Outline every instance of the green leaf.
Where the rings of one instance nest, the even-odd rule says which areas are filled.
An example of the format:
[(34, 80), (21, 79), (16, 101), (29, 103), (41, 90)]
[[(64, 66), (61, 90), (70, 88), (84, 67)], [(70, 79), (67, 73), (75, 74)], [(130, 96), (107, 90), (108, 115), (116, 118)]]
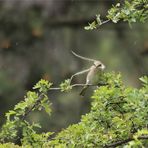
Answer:
[(16, 113), (15, 111), (11, 110), (9, 110), (8, 114), (7, 112), (5, 116), (7, 117), (7, 120), (10, 120), (10, 116), (13, 115), (17, 114)]
[(99, 26), (100, 24), (101, 26), (102, 22), (100, 16), (101, 15), (96, 15), (96, 20)]
[(148, 77), (146, 76), (144, 76), (140, 78), (139, 77), (140, 81), (141, 81), (146, 84), (148, 84)]
[(51, 104), (49, 100), (48, 101), (48, 97), (46, 97), (42, 100), (41, 105), (44, 109), (45, 111), (48, 115), (51, 115)]
[(39, 89), (39, 92), (41, 92), (45, 93), (49, 90), (52, 85), (53, 84), (49, 82), (46, 80), (42, 79), (32, 88), (35, 89)]
[(62, 92), (66, 91), (67, 92), (71, 90), (72, 88), (73, 87), (69, 84), (71, 83), (70, 79), (68, 79), (66, 80), (60, 84), (60, 88)]
[(96, 21), (91, 22), (93, 23), (89, 23), (89, 26), (84, 27), (85, 30), (91, 30), (96, 29)]

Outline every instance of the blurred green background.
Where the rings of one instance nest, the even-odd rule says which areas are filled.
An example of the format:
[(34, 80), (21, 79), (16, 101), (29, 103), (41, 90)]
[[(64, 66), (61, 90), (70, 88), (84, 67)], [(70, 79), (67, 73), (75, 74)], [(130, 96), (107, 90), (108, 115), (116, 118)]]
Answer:
[[(54, 83), (55, 88), (65, 79), (70, 78), (71, 75), (77, 72), (89, 67), (91, 64), (75, 57), (71, 54), (71, 50), (72, 50), (81, 55), (92, 58), (101, 60), (106, 66), (106, 71), (111, 71), (122, 72), (124, 83), (130, 86), (139, 87), (139, 82), (138, 78), (148, 74), (148, 24), (133, 24), (131, 29), (127, 23), (120, 22), (117, 24), (109, 23), (102, 26), (98, 29), (93, 31), (88, 31), (84, 30), (84, 26), (85, 26), (94, 19), (96, 14), (101, 14), (104, 20), (108, 9), (118, 1), (112, 0), (0, 0), (0, 125), (2, 125), (5, 121), (4, 113), (13, 108), (15, 104), (22, 100), (27, 90), (31, 90), (35, 83), (39, 81), (42, 78), (46, 79)], [(89, 111), (90, 105), (90, 97), (92, 90), (89, 90), (84, 98), (80, 97), (79, 94), (81, 87), (72, 89), (72, 92), (66, 93), (62, 93), (58, 91), (50, 91), (49, 96), (53, 104), (53, 112), (50, 118), (44, 113), (34, 112), (29, 115), (28, 118), (31, 122), (40, 122), (43, 128), (42, 131), (58, 131), (66, 127), (70, 124), (77, 123), (80, 119), (81, 115)], [(72, 83), (84, 83), (86, 74), (82, 76), (77, 76)]]

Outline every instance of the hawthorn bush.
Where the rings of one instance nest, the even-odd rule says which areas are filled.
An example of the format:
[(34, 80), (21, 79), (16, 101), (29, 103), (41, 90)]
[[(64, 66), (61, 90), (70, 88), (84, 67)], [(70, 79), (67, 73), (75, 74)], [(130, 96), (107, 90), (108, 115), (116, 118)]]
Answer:
[(127, 147), (134, 146), (148, 146), (148, 141), (143, 139), (148, 139), (148, 131), (147, 127), (148, 123), (148, 77), (143, 77), (139, 79), (143, 82), (143, 88), (139, 89), (128, 87), (126, 88), (123, 84), (121, 80), (121, 75), (113, 73), (108, 73), (104, 75), (106, 84), (108, 85), (102, 86), (95, 90), (91, 98), (92, 98), (91, 108), (90, 112), (82, 116), (81, 121), (77, 124), (75, 124), (62, 131), (52, 140), (44, 144), (45, 147), (104, 147), (113, 147), (118, 146), (123, 144)]
[[(32, 123), (32, 124), (26, 121), (26, 116), (31, 112), (35, 110), (40, 110), (44, 109), (50, 116), (51, 112), (51, 104), (46, 94), (51, 89), (51, 85), (48, 81), (42, 80), (35, 85), (33, 89), (38, 90), (33, 92), (29, 91), (26, 96), (24, 101), (21, 102), (16, 105), (13, 110), (10, 110), (6, 115), (7, 119), (5, 124), (3, 126), (0, 135), (0, 139), (3, 147), (18, 147), (13, 144), (4, 142), (9, 141), (19, 138), (18, 132), (21, 128), (21, 139), (22, 147), (41, 147), (46, 148), (57, 147), (61, 148), (70, 147), (114, 147), (122, 145), (126, 147), (139, 147), (148, 146), (148, 128), (147, 130), (148, 122), (148, 77), (144, 76), (145, 77), (140, 78), (143, 86), (139, 89), (130, 87), (125, 87), (121, 79), (121, 74), (109, 73), (104, 73), (101, 80), (102, 86), (94, 90), (94, 92), (91, 98), (92, 99), (90, 112), (85, 115), (82, 115), (81, 120), (79, 123), (70, 126), (66, 129), (63, 130), (54, 137), (50, 138), (53, 133), (52, 132), (42, 133), (37, 133), (35, 129), (37, 128), (41, 128), (39, 124)], [(65, 85), (69, 86), (66, 81)], [(61, 91), (64, 90), (60, 87)]]
[[(37, 123), (29, 123), (26, 118), (30, 113), (36, 110), (45, 110), (50, 117), (52, 111), (51, 106), (52, 105), (47, 95), (49, 91), (54, 90), (61, 90), (59, 91), (64, 92), (70, 91), (73, 87), (80, 86), (75, 84), (71, 85), (71, 81), (69, 78), (60, 84), (59, 88), (53, 88), (51, 83), (45, 80), (40, 80), (33, 88), (34, 91), (28, 91), (23, 101), (15, 105), (14, 109), (9, 111), (6, 114), (6, 120), (5, 124), (1, 127), (0, 136), (0, 147), (5, 148), (17, 148), (21, 147), (28, 148), (32, 147), (43, 148), (50, 148), (54, 147), (59, 148), (77, 148), (82, 147), (86, 148), (99, 147), (118, 147), (131, 148), (148, 147), (148, 77), (144, 76), (140, 79), (142, 83), (141, 89), (129, 87), (124, 86), (121, 78), (121, 74), (117, 74), (113, 72), (108, 73), (104, 73), (100, 79), (99, 87), (95, 89), (91, 97), (91, 108), (89, 113), (82, 115), (81, 120), (79, 123), (71, 125), (57, 134), (52, 133), (54, 132), (38, 133), (36, 129), (42, 127)], [(101, 25), (110, 21), (114, 23), (118, 23), (118, 21), (127, 21), (131, 26), (131, 23), (140, 22), (145, 22), (148, 16), (148, 0), (135, 0), (129, 1), (125, 0), (122, 4), (118, 3), (109, 10), (108, 11), (107, 20), (103, 22), (98, 14), (95, 21), (85, 27), (86, 30), (90, 30), (98, 28)], [(21, 142), (21, 146), (15, 145), (15, 142), (18, 138)]]

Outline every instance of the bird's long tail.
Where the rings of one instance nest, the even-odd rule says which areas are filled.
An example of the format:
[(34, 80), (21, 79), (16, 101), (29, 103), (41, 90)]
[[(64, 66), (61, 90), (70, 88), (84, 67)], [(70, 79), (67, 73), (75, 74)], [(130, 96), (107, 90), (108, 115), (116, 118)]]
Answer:
[(95, 62), (96, 60), (85, 57), (81, 56), (77, 54), (73, 51), (71, 51), (73, 55), (81, 59), (92, 62)]
[(86, 91), (88, 87), (88, 85), (87, 85), (81, 90), (80, 95), (83, 96), (84, 96)]

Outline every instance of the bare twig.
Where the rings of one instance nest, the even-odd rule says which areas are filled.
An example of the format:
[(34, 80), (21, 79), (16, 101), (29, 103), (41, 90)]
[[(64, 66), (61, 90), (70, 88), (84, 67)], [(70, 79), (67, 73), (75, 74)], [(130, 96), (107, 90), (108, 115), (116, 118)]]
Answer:
[[(92, 84), (75, 84), (71, 85), (72, 89), (74, 87), (78, 87), (81, 86), (79, 87), (88, 86), (100, 86), (98, 85), (102, 86), (103, 84), (94, 85)], [(61, 90), (61, 88), (59, 87), (53, 88), (53, 87), (48, 90)], [(104, 85), (106, 85), (105, 83)]]
[(102, 22), (101, 23), (96, 25), (96, 29), (99, 29), (100, 27), (101, 26), (105, 24), (106, 24), (112, 20), (106, 20)]
[(107, 23), (111, 20), (107, 20), (103, 21), (100, 25), (102, 25)]
[(97, 86), (99, 85), (89, 84), (75, 84), (71, 85), (73, 87), (82, 86), (80, 87), (85, 86)]

